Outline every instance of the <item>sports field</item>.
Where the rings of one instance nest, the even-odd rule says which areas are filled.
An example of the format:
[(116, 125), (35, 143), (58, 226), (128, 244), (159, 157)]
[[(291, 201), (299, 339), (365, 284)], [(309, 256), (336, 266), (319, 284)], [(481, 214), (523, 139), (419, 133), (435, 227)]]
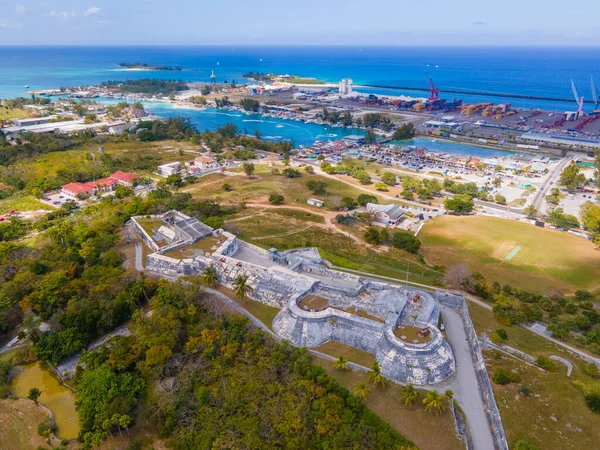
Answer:
[(568, 294), (580, 289), (596, 292), (600, 291), (600, 252), (591, 241), (559, 231), (539, 228), (525, 223), (495, 218), (476, 216), (444, 216), (429, 221), (423, 228), (419, 236), (422, 241), (426, 261), (430, 264), (442, 264), (448, 267), (458, 264), (467, 264), (471, 270), (480, 272), (490, 281), (497, 281), (503, 284), (507, 283), (531, 291), (544, 293), (552, 289), (557, 289)]

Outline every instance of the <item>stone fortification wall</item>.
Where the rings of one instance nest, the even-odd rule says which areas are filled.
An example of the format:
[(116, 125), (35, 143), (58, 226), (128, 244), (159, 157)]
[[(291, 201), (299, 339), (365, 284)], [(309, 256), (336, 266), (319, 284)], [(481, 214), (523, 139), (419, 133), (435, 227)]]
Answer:
[[(139, 234), (145, 244), (155, 252), (158, 252), (160, 248), (159, 248), (158, 244), (156, 244), (152, 238), (143, 228), (137, 221), (135, 217), (131, 217), (130, 224), (133, 230)], [(150, 216), (156, 218), (161, 218), (161, 216)]]
[(509, 450), (506, 436), (499, 411), (495, 399), (478, 338), (471, 320), (468, 307), (465, 298), (462, 296), (438, 291), (436, 295), (439, 303), (456, 309), (460, 312), (464, 325), (478, 381), (479, 388), (482, 393), (486, 408), (486, 413), (494, 438), (496, 450)]
[(176, 278), (180, 276), (192, 275), (199, 274), (209, 260), (203, 257), (197, 257), (193, 259), (178, 259), (172, 258), (156, 253), (148, 255), (146, 261), (146, 269), (153, 272)]
[(330, 308), (317, 312), (305, 311), (298, 307), (297, 302), (305, 294), (297, 294), (290, 299), (287, 304), (273, 320), (273, 330), (282, 337), (289, 340), (295, 345), (313, 348), (330, 341), (337, 341), (374, 354), (380, 365), (383, 375), (403, 383), (427, 384), (439, 382), (451, 376), (455, 371), (455, 364), (452, 351), (439, 330), (430, 326), (432, 336), (430, 341), (421, 345), (406, 343), (397, 338), (393, 333), (399, 314), (394, 315), (395, 319), (384, 323), (360, 317), (356, 315)]
[(359, 276), (349, 273), (332, 270), (322, 265), (316, 264), (310, 264), (305, 262), (298, 267), (300, 272), (308, 273), (312, 273), (317, 275), (324, 276), (334, 279), (342, 280), (356, 283), (357, 285), (361, 283), (361, 279)]

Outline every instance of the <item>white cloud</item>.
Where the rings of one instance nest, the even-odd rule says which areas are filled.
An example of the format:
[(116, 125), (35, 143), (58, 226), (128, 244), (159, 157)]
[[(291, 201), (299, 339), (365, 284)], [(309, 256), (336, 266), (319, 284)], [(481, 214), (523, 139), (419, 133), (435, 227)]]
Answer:
[(585, 38), (590, 38), (595, 36), (595, 33), (585, 30), (578, 30), (580, 31), (575, 31), (567, 32), (565, 36), (568, 38), (578, 39)]
[(22, 5), (17, 5), (15, 9), (16, 13), (19, 14), (24, 14), (26, 10), (26, 7)]
[(101, 10), (101, 8), (94, 6), (95, 7), (91, 7), (84, 11), (83, 14), (84, 16), (88, 16), (96, 14), (100, 12)]
[(67, 12), (61, 12), (51, 11), (48, 16), (60, 18), (63, 20), (67, 20), (69, 16), (69, 13)]

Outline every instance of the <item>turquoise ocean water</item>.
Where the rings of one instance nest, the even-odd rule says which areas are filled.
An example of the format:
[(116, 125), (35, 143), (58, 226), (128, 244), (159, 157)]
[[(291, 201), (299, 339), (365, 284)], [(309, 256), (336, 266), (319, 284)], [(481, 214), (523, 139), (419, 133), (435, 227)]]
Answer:
[[(355, 83), (425, 88), (425, 70), (439, 88), (568, 98), (572, 96), (570, 78), (574, 79), (581, 95), (589, 99), (591, 90), (589, 77), (592, 73), (600, 84), (600, 48), (496, 48), (310, 47), (56, 47), (0, 47), (0, 98), (23, 96), (26, 90), (97, 84), (103, 81), (148, 78), (175, 78), (190, 81), (208, 81), (213, 69), (218, 81), (244, 81), (242, 74), (249, 71), (284, 73), (315, 77), (328, 82), (336, 82), (345, 77), (351, 77)], [(176, 109), (164, 104), (152, 104), (147, 107), (156, 114), (164, 117), (182, 115), (190, 117), (200, 130), (212, 129), (227, 122), (233, 122), (243, 131), (250, 133), (257, 129), (266, 137), (274, 139), (293, 139), (297, 144), (310, 145), (316, 139), (335, 139), (358, 131), (265, 118), (259, 115), (249, 116), (214, 110), (199, 111)], [(492, 101), (496, 103), (507, 102), (516, 107), (541, 108), (559, 111), (575, 109), (575, 102), (563, 102), (504, 98), (481, 95), (441, 95), (448, 99), (459, 97), (465, 102)], [(123, 70), (116, 65), (121, 62), (177, 66), (187, 70), (182, 72), (140, 71)], [(365, 92), (399, 95), (426, 96), (427, 92), (365, 88)], [(586, 110), (594, 106), (586, 103)], [(456, 147), (447, 147), (461, 153)]]

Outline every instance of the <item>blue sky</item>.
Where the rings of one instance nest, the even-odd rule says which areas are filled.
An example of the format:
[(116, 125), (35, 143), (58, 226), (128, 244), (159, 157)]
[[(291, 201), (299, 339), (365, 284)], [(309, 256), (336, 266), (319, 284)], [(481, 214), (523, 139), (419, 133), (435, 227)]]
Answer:
[(529, 45), (600, 45), (600, 26), (598, 0), (579, 0), (573, 3), (562, 0), (453, 0), (373, 0), (367, 1), (345, 0), (307, 0), (297, 1), (275, 0), (88, 0), (45, 0), (19, 1), (3, 0), (0, 12), (0, 45), (130, 45), (140, 44), (213, 45), (217, 44), (256, 45)]

